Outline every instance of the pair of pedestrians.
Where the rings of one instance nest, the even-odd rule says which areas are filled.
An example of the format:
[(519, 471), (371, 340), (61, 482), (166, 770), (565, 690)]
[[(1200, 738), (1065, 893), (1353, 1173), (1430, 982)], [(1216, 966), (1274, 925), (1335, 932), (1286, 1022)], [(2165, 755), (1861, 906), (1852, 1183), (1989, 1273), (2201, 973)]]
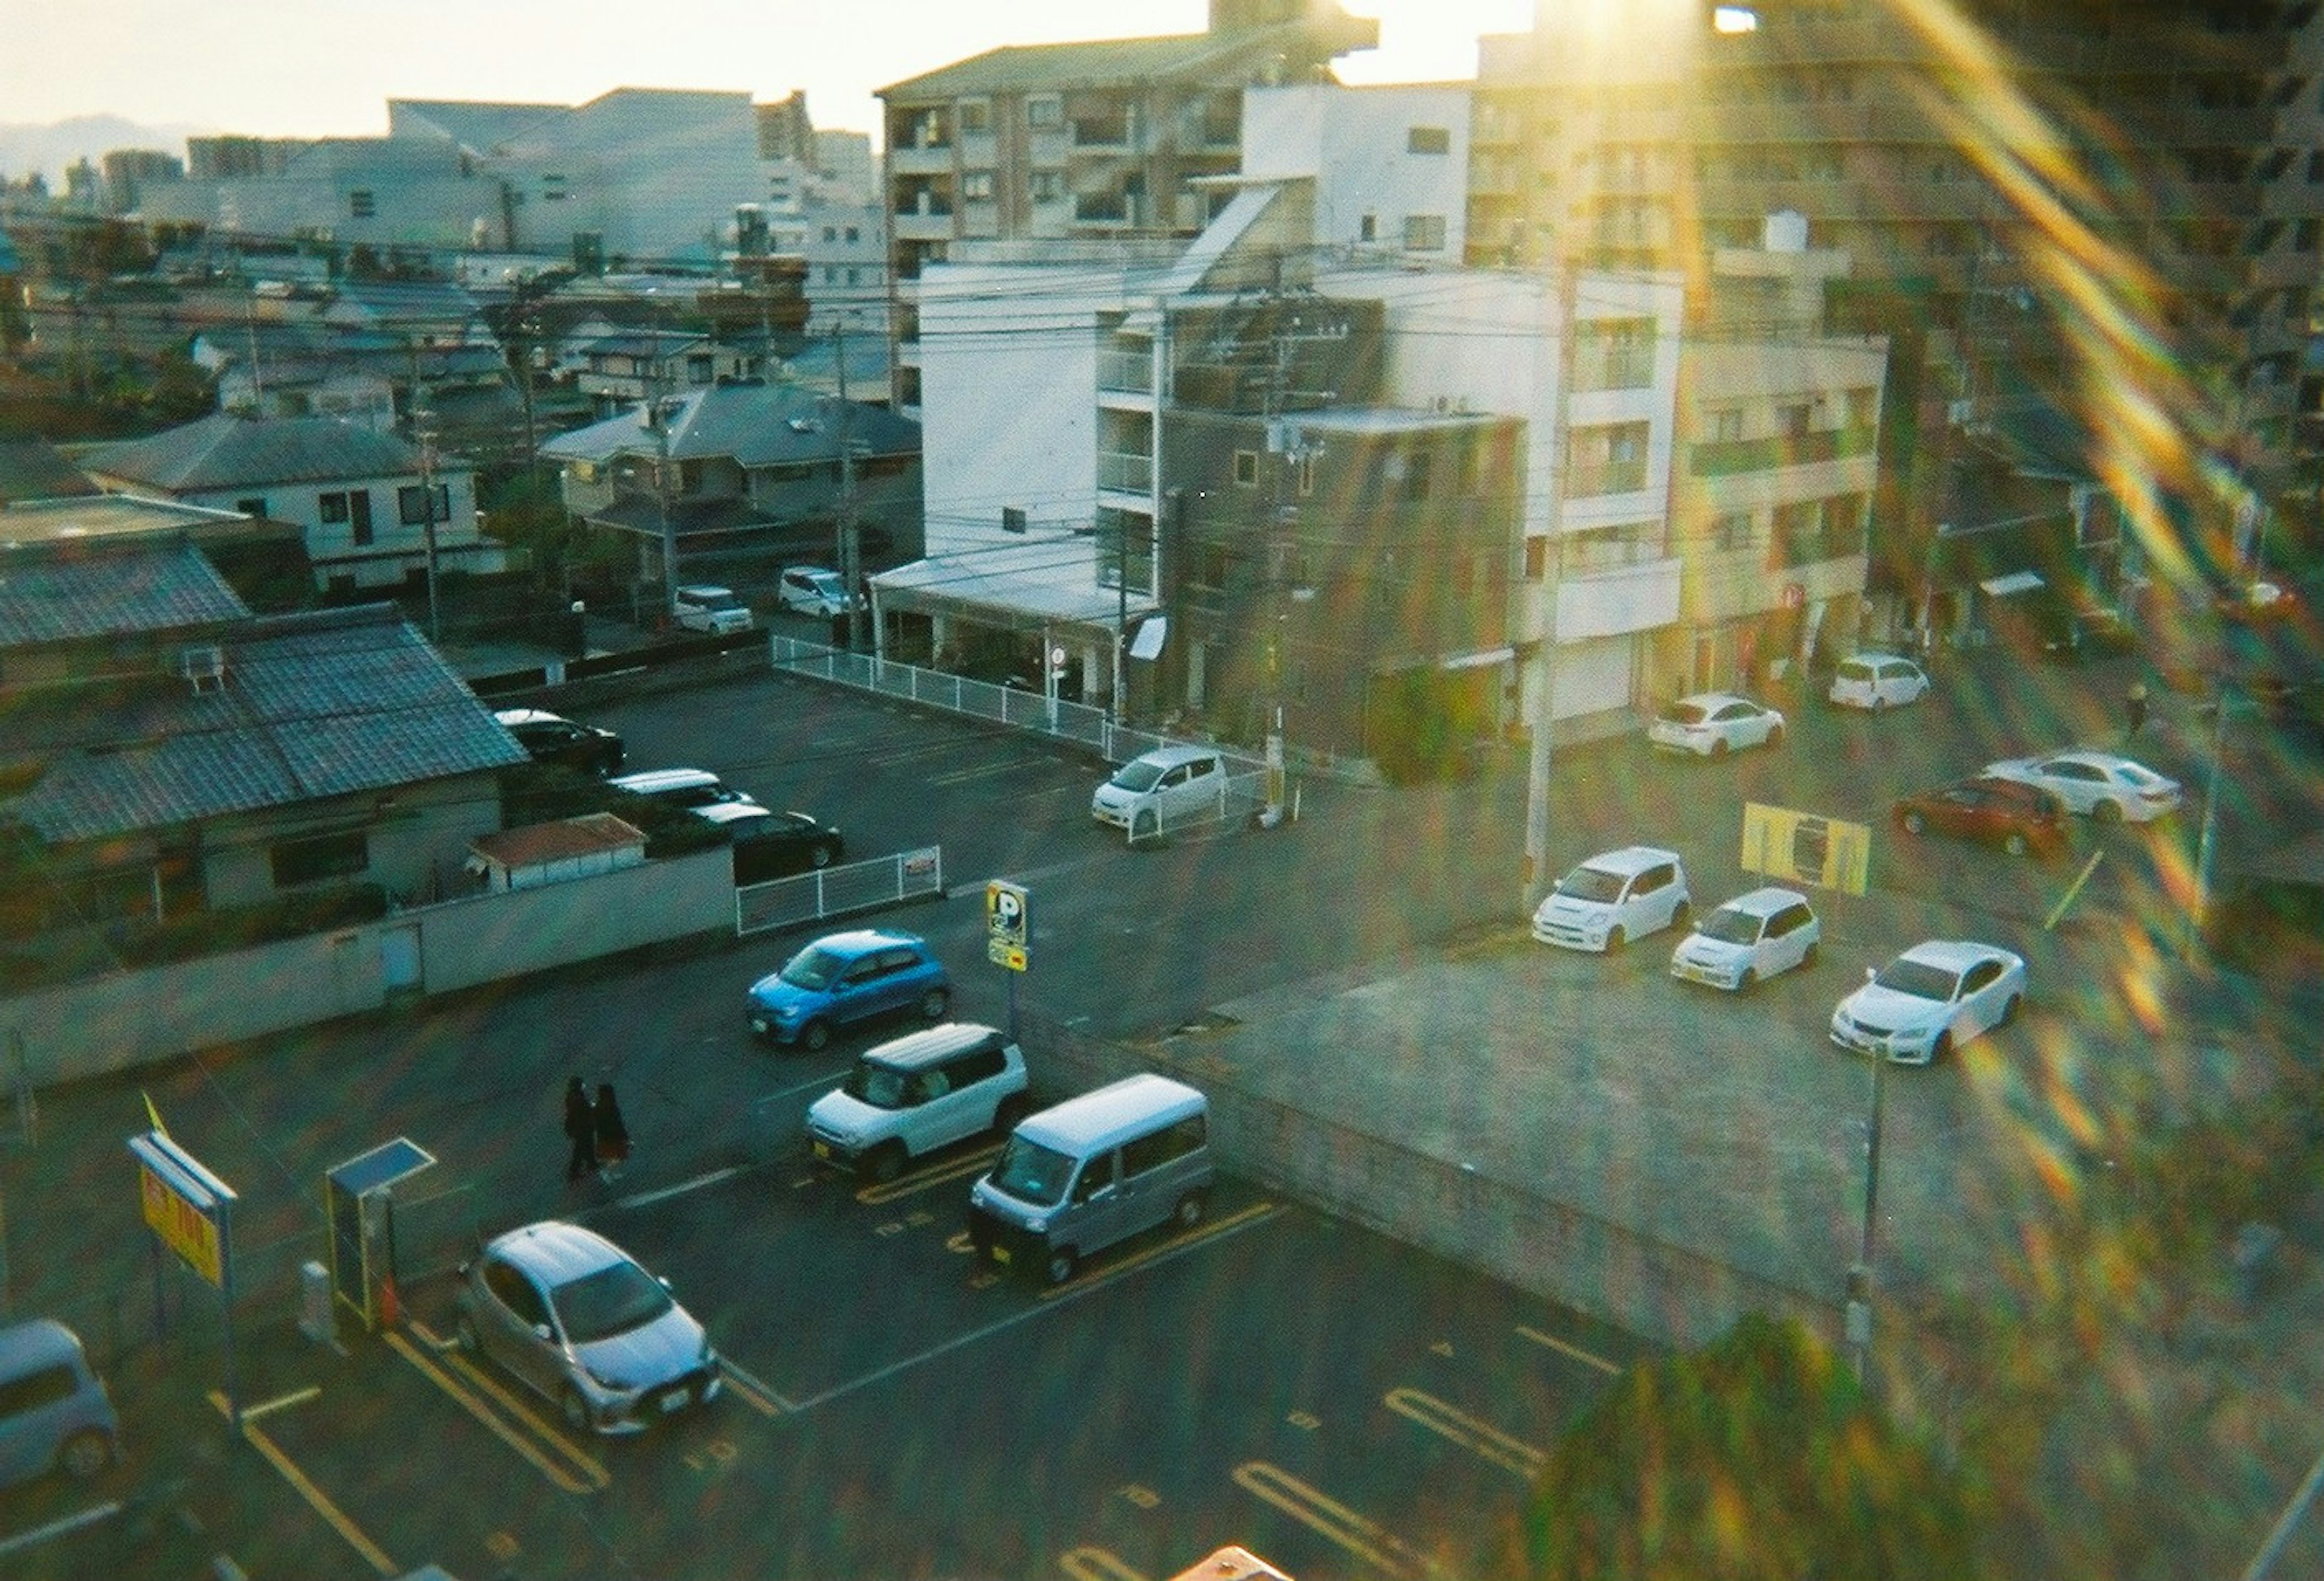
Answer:
[(613, 1179), (630, 1154), (630, 1137), (612, 1084), (599, 1084), (594, 1101), (580, 1076), (570, 1077), (565, 1094), (564, 1132), (571, 1144), (567, 1171), (567, 1183), (577, 1181), (595, 1172), (603, 1181)]

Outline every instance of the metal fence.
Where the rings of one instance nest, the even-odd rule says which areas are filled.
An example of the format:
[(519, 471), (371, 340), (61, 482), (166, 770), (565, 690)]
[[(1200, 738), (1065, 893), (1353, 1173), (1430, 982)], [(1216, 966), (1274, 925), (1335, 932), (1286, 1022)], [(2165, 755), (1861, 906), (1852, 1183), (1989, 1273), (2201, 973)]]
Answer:
[(738, 936), (849, 913), (869, 910), (918, 897), (944, 895), (942, 847), (929, 846), (864, 861), (839, 864), (793, 877), (739, 887), (735, 892), (735, 924)]
[[(1176, 739), (1158, 731), (1122, 725), (1105, 709), (890, 659), (837, 649), (777, 634), (770, 639), (773, 666), (1089, 747), (1110, 763), (1122, 763), (1152, 749), (1178, 743)], [(1259, 760), (1222, 748), (1232, 766), (1256, 771), (1263, 767)]]
[(1176, 835), (1185, 835), (1248, 823), (1266, 806), (1266, 770), (1260, 769), (1224, 775), (1218, 793), (1207, 806), (1192, 810), (1182, 809), (1157, 819), (1156, 826), (1143, 835), (1133, 830), (1127, 838), (1132, 845), (1153, 842)]

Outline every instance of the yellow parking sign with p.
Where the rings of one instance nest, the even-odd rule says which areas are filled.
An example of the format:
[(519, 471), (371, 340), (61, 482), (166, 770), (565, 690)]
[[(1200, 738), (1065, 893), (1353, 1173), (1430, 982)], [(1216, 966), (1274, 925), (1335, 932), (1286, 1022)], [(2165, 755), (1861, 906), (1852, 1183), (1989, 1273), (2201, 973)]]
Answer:
[(1021, 971), (1027, 970), (1028, 935), (1029, 896), (1027, 888), (1003, 880), (989, 880), (985, 891), (989, 960), (1011, 970)]

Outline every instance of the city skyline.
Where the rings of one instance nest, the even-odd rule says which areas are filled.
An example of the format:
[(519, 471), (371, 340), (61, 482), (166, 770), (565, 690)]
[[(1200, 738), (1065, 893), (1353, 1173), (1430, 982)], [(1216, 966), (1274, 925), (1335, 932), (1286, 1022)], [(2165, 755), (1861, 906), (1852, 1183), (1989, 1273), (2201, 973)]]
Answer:
[[(392, 12), (355, 0), (318, 0), (287, 10), (255, 0), (209, 0), (192, 31), (183, 10), (157, 0), (87, 0), (34, 9), (14, 19), (11, 48), (0, 62), (0, 103), (10, 124), (36, 125), (109, 114), (148, 126), (285, 137), (384, 135), (390, 98), (437, 98), (572, 105), (623, 87), (747, 90), (757, 102), (777, 102), (800, 90), (818, 127), (879, 133), (876, 90), (1001, 46), (1194, 32), (1205, 26), (1205, 0), (1115, 0), (1098, 14), (1065, 0), (1010, 0), (970, 8), (926, 0), (872, 0), (877, 25), (833, 29), (803, 6), (744, 5), (736, 0), (677, 0), (656, 9), (654, 30), (608, 27), (604, 14), (537, 0), (499, 0), (484, 7), (408, 0)], [(1529, 28), (1532, 0), (1353, 0), (1348, 10), (1380, 20), (1382, 48), (1343, 60), (1341, 76), (1350, 82), (1466, 80), (1475, 75), (1477, 35)]]

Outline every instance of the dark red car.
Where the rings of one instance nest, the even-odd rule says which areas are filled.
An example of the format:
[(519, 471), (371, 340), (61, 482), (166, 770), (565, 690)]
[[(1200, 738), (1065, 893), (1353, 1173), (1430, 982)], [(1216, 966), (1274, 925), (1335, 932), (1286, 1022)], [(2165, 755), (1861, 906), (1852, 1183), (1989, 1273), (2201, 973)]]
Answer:
[(2031, 786), (1980, 775), (1898, 799), (1892, 807), (1895, 822), (1903, 832), (1916, 836), (1931, 831), (1998, 845), (2011, 855), (2056, 856), (2065, 850), (2069, 837), (2064, 807), (2056, 795)]

